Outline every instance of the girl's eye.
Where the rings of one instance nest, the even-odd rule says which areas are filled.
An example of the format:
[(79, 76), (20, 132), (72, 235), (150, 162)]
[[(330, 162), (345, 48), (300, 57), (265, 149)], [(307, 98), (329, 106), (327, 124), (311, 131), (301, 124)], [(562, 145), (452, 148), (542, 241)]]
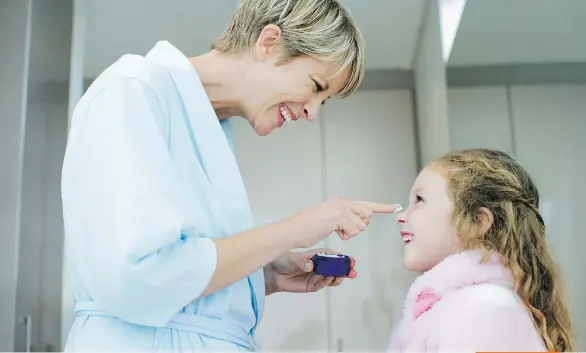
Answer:
[(422, 197), (417, 195), (416, 196), (416, 203), (424, 201)]

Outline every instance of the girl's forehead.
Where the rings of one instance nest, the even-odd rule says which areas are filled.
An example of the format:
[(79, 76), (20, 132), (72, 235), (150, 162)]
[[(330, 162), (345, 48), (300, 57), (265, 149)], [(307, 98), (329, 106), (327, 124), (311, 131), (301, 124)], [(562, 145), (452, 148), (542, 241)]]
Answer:
[(412, 193), (429, 191), (435, 189), (443, 189), (447, 181), (442, 174), (430, 168), (426, 168), (422, 170), (415, 180), (412, 187)]

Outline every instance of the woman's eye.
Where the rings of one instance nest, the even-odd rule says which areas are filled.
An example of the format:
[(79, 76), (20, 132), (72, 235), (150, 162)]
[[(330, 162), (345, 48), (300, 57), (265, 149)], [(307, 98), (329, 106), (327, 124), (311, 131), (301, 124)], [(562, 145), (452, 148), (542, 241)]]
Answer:
[(318, 93), (323, 91), (323, 87), (320, 83), (315, 80), (313, 80), (313, 81), (315, 85), (316, 92), (318, 92)]
[(416, 198), (416, 203), (424, 201), (422, 197), (417, 195)]

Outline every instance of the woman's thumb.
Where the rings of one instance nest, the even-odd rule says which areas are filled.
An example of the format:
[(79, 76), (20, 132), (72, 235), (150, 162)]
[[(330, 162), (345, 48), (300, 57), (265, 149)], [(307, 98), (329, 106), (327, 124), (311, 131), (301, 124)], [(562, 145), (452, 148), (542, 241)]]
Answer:
[(307, 272), (309, 272), (313, 271), (313, 265), (314, 267), (313, 261), (309, 260), (310, 259), (305, 259), (303, 265), (302, 269)]
[(294, 261), (296, 264), (302, 271), (307, 272), (312, 272), (313, 270), (314, 265), (312, 260), (307, 258), (306, 254), (300, 252), (296, 252), (294, 255)]

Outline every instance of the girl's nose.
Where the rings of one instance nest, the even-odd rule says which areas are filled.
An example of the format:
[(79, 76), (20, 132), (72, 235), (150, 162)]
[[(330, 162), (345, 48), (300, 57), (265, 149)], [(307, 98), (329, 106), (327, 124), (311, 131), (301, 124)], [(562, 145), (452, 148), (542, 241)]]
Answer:
[(406, 213), (404, 210), (397, 215), (397, 222), (400, 224), (405, 224), (406, 222)]

